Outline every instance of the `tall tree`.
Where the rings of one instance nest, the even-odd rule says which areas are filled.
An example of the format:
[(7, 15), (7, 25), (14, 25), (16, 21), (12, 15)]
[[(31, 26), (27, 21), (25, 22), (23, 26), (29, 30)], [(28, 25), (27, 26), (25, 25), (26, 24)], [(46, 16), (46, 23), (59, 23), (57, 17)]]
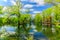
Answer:
[[(20, 37), (22, 33), (22, 31), (21, 33), (22, 29), (24, 29), (23, 33), (26, 32), (27, 33), (30, 29), (30, 25), (29, 27), (25, 26), (30, 23), (31, 17), (31, 15), (29, 14), (22, 14), (21, 11), (21, 7), (22, 9), (21, 5), (20, 0), (16, 0), (16, 5), (10, 6), (8, 6), (6, 10), (7, 10), (7, 16), (8, 24), (12, 26), (17, 26), (17, 38), (18, 36), (17, 40), (20, 40), (21, 37)], [(22, 25), (24, 26), (21, 26)], [(21, 40), (22, 40), (22, 39), (21, 38)]]
[(4, 25), (3, 24), (3, 17), (2, 19), (3, 10), (2, 12), (3, 6), (0, 6), (0, 26)]
[[(12, 24), (10, 25), (17, 26), (17, 38), (18, 36), (17, 40), (20, 40), (20, 33), (21, 35), (20, 30), (20, 21), (21, 11), (20, 13), (21, 8), (21, 4), (20, 0), (17, 0), (15, 1), (16, 5), (8, 6), (6, 10), (7, 16), (7, 21), (8, 19), (7, 23), (8, 25)], [(13, 18), (13, 16), (14, 16), (14, 17)]]

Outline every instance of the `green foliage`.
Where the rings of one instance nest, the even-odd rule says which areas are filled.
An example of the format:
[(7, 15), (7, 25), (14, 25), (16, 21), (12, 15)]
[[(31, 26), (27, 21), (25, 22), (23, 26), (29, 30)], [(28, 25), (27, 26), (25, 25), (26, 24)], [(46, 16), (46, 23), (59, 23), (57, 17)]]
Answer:
[(47, 3), (51, 3), (53, 1), (51, 0), (43, 0)]
[(60, 0), (43, 0), (47, 3), (50, 3), (55, 2), (59, 3), (60, 1)]
[(0, 26), (3, 26), (3, 20), (2, 22), (3, 18), (4, 17), (0, 17)]
[(55, 2), (60, 2), (60, 0), (55, 0)]
[(3, 20), (3, 24), (5, 25), (9, 24), (7, 23), (8, 19), (8, 16), (4, 16), (2, 22)]
[(38, 12), (35, 16), (34, 20), (35, 24), (40, 23), (42, 19), (42, 15), (39, 13)]
[(14, 16), (10, 16), (8, 19), (9, 23), (9, 25), (13, 26), (17, 26), (18, 20), (18, 18)]
[(30, 36), (26, 39), (29, 40), (33, 40), (33, 36), (32, 35), (28, 35)]
[(50, 37), (54, 37), (54, 33), (53, 33), (51, 28), (45, 28), (47, 29), (42, 32), (49, 38)]
[[(50, 16), (52, 17), (52, 21), (51, 19), (52, 23), (52, 25), (55, 25), (53, 26), (55, 30), (55, 33), (52, 32), (52, 28), (48, 28), (47, 26), (46, 30), (43, 31), (43, 32), (46, 36), (52, 40), (52, 37), (53, 39), (56, 34), (56, 38), (58, 38), (57, 34), (58, 35), (60, 34), (59, 30), (60, 26), (58, 23), (60, 23), (59, 19), (60, 21), (60, 6), (59, 5), (55, 5), (57, 6), (54, 6), (43, 11), (42, 13), (44, 18), (46, 18)], [(60, 37), (60, 36), (59, 36), (59, 37)]]
[(60, 19), (60, 10), (59, 12), (60, 8), (60, 7), (55, 7), (54, 14), (55, 12), (55, 19), (58, 20)]
[(3, 8), (4, 7), (0, 6), (0, 14), (4, 13), (3, 12), (2, 10)]
[(21, 14), (20, 19), (19, 17), (20, 23), (22, 26), (21, 30), (22, 28), (24, 31), (23, 32), (27, 33), (28, 35), (28, 33), (31, 28), (30, 26), (27, 27), (28, 24), (29, 26), (31, 19), (31, 15), (29, 14)]
[(51, 16), (53, 8), (52, 10), (52, 6), (51, 8), (49, 8), (43, 11), (42, 14), (45, 18), (46, 17)]
[(29, 14), (21, 14), (20, 18), (20, 22), (22, 25), (24, 21), (24, 23), (29, 23), (31, 19), (31, 15)]
[(16, 6), (12, 6), (8, 9), (10, 10), (9, 13), (13, 15), (14, 13), (14, 15), (17, 14), (18, 14), (19, 10), (20, 9)]
[(18, 7), (16, 6), (9, 6), (11, 7), (7, 7), (7, 9), (3, 11), (5, 12), (11, 14), (9, 15), (14, 15), (18, 14), (19, 10), (18, 12)]
[(39, 13), (37, 13), (34, 18), (34, 23), (36, 26), (36, 28), (39, 32), (42, 28), (42, 15)]

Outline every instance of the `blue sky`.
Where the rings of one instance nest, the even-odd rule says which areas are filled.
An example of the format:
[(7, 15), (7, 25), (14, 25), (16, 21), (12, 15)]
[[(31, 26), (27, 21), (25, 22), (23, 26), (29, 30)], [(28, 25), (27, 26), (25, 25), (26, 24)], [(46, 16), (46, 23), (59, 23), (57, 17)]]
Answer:
[(52, 4), (45, 4), (44, 1), (38, 0), (29, 0), (31, 1), (22, 0), (23, 5), (24, 4), (23, 8), (24, 12), (26, 9), (30, 9), (30, 12), (31, 14), (40, 13), (44, 10), (53, 6)]
[(0, 5), (5, 6), (11, 5), (10, 0), (8, 1), (0, 0)]
[[(23, 5), (22, 9), (25, 13), (25, 10), (29, 9), (30, 11), (30, 13), (39, 13), (44, 10), (51, 7), (53, 5), (49, 4), (44, 4), (46, 3), (42, 0), (21, 0), (21, 2)], [(0, 0), (0, 5), (3, 6), (8, 6), (15, 5), (15, 0)]]
[(16, 0), (0, 0), (0, 5), (3, 6), (10, 6), (14, 4), (11, 2)]

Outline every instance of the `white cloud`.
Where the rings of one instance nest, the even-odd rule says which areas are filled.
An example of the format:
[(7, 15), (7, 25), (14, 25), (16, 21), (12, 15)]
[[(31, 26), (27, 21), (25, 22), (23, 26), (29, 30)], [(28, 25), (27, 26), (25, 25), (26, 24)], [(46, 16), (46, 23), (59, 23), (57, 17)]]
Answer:
[(33, 11), (33, 13), (41, 13), (41, 11)]
[(27, 9), (22, 9), (20, 10), (25, 12), (26, 10)]
[(4, 0), (4, 2), (7, 2), (7, 0)]
[(44, 3), (44, 0), (30, 0), (31, 2), (35, 2), (39, 5), (44, 5), (45, 1)]
[(23, 1), (28, 1), (26, 0), (20, 0)]
[(35, 5), (27, 4), (23, 7), (26, 8), (31, 8)]
[(13, 0), (11, 0), (11, 3), (14, 5), (16, 5), (16, 2)]
[(34, 11), (34, 9), (30, 9), (30, 11)]
[(30, 2), (35, 2), (35, 0), (30, 0)]

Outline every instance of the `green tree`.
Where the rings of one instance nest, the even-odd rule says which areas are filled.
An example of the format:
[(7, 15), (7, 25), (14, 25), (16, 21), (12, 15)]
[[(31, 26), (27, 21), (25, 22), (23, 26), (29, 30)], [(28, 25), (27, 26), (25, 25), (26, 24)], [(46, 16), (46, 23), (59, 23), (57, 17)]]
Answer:
[(0, 6), (0, 14), (2, 14), (3, 13), (2, 8), (3, 10), (3, 6)]
[[(16, 3), (16, 5), (11, 6), (7, 7), (6, 11), (4, 12), (8, 13), (4, 16), (4, 21), (3, 19), (4, 23), (8, 24), (6, 25), (17, 26), (17, 32), (16, 30), (17, 34), (16, 32), (18, 38), (16, 39), (19, 40), (20, 40), (21, 37), (19, 36), (24, 33), (27, 34), (28, 34), (30, 29), (31, 29), (31, 27), (29, 23), (30, 23), (31, 17), (31, 15), (29, 14), (22, 14), (21, 11), (21, 5), (19, 1), (21, 0), (17, 0)], [(29, 25), (29, 27), (27, 27), (27, 25), (28, 23)], [(7, 23), (6, 21), (7, 19)], [(23, 32), (22, 33), (22, 31), (23, 31)], [(22, 39), (21, 38), (21, 40), (22, 40)]]
[[(17, 38), (18, 36), (17, 40), (20, 40), (20, 33), (21, 35), (20, 30), (20, 16), (21, 12), (20, 11), (21, 7), (20, 3), (21, 5), (20, 0), (16, 0), (16, 5), (15, 5), (8, 7), (7, 7), (6, 11), (7, 15), (5, 16), (7, 16), (6, 20), (7, 18), (7, 23), (6, 24), (10, 25), (17, 26)], [(13, 16), (14, 16), (14, 17), (13, 18)], [(5, 18), (4, 17), (4, 19), (5, 19)], [(5, 23), (5, 20), (4, 21)]]
[(3, 20), (2, 22), (3, 19), (2, 15), (3, 17), (2, 13), (3, 14), (2, 8), (3, 10), (3, 6), (0, 6), (0, 26), (4, 25), (3, 24)]
[(36, 29), (39, 33), (41, 31), (42, 27), (42, 14), (38, 13), (37, 13), (34, 18), (34, 23), (36, 27)]

